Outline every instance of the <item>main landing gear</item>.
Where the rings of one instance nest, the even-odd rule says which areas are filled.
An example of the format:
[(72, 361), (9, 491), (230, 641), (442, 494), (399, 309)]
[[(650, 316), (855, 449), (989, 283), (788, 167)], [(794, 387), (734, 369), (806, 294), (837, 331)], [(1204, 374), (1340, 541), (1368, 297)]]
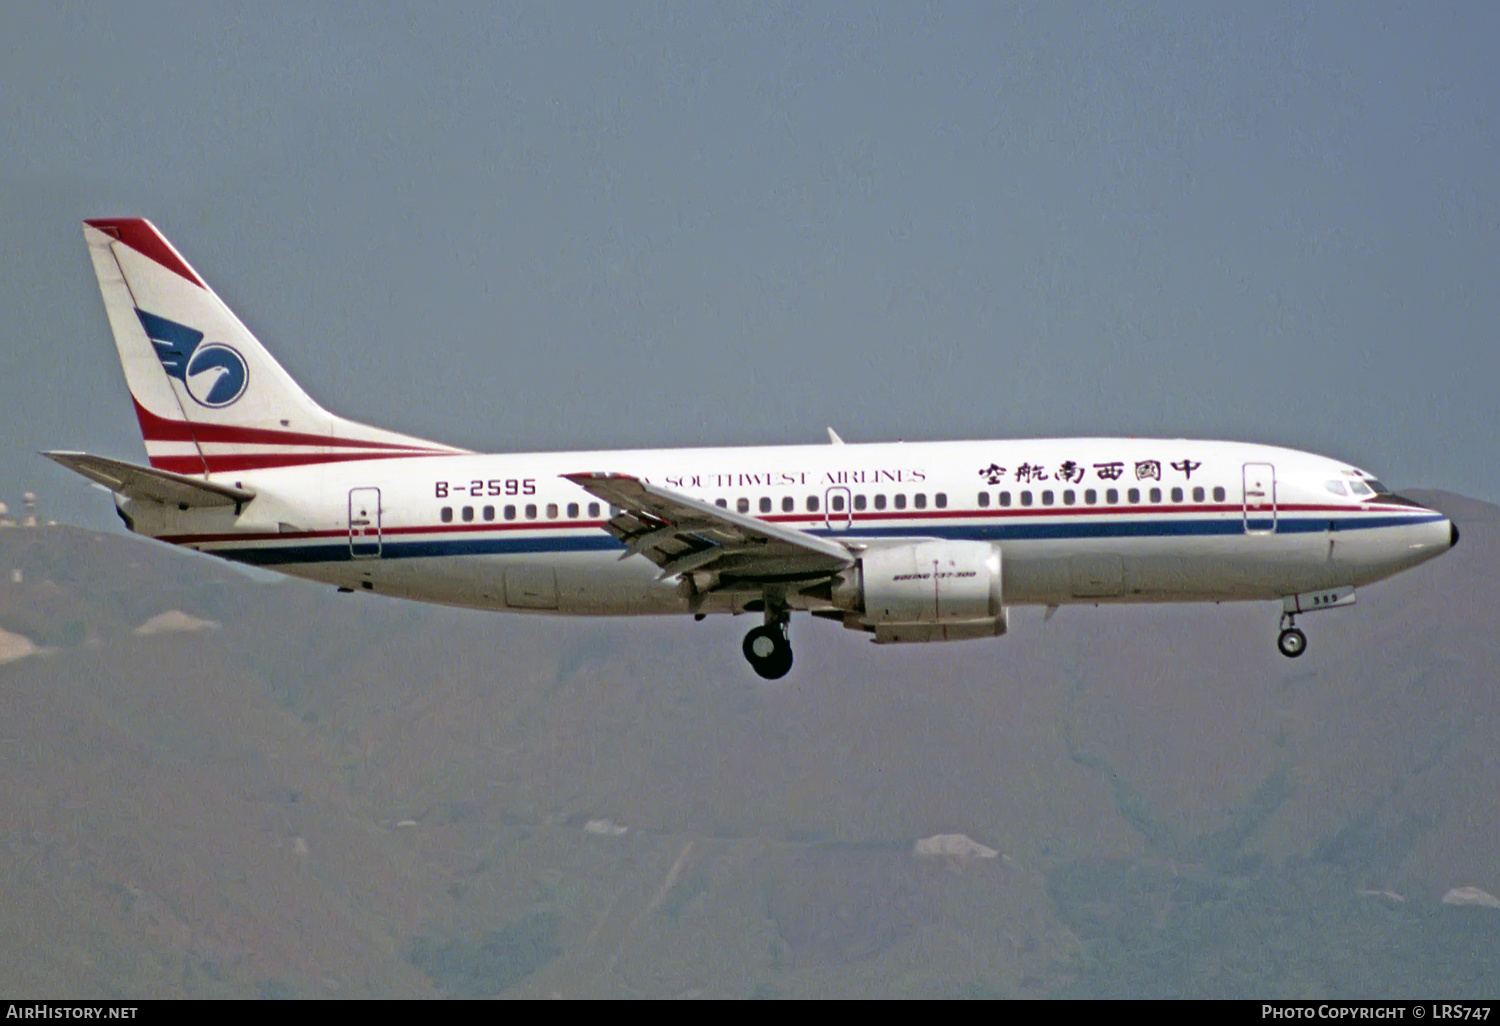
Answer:
[(1307, 645), (1307, 640), (1304, 632), (1295, 626), (1295, 614), (1284, 612), (1281, 619), (1281, 628), (1277, 641), (1277, 647), (1282, 654), (1289, 658), (1297, 658), (1305, 652)]
[(784, 677), (789, 671), (793, 662), (793, 655), (787, 632), (790, 616), (788, 611), (771, 612), (768, 608), (765, 624), (748, 632), (742, 646), (745, 656), (756, 673), (764, 679), (774, 680)]

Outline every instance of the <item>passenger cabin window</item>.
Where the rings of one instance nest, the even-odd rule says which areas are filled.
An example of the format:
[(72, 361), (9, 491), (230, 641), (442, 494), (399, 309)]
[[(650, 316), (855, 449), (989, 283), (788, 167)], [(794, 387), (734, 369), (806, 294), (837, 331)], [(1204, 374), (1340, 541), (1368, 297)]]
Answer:
[(1216, 486), (1213, 490), (1213, 499), (1217, 502), (1223, 502), (1226, 498), (1226, 490), (1221, 486)]
[(772, 511), (772, 501), (770, 497), (761, 497), (758, 504), (760, 512), (764, 513), (768, 513)]
[(1092, 489), (1087, 489), (1084, 494), (1085, 504), (1093, 505), (1097, 503), (1098, 495), (1096, 490)]
[(1174, 503), (1179, 503), (1184, 501), (1184, 493), (1182, 487), (1173, 487), (1171, 490), (1171, 498)]
[(567, 507), (567, 516), (571, 519), (577, 519), (580, 514), (580, 506), (576, 503), (570, 503)]
[(1054, 504), (1054, 493), (1050, 490), (1043, 490), (1041, 493), (1042, 504), (1046, 506), (1050, 506)]
[(893, 504), (896, 509), (905, 509), (907, 504), (907, 500), (904, 493), (896, 493), (893, 498)]
[(715, 499), (715, 504), (721, 508), (727, 508), (727, 500), (723, 498)]
[(537, 518), (538, 507), (534, 504), (527, 504), (525, 507), (525, 517), (529, 520), (533, 520)]
[(927, 505), (927, 498), (925, 493), (916, 493), (913, 498), (913, 504), (916, 509), (925, 509)]
[(1193, 489), (1192, 497), (1194, 502), (1203, 502), (1205, 499), (1205, 490), (1202, 486)]
[(550, 503), (546, 505), (546, 515), (548, 519), (557, 519), (559, 515), (559, 506), (555, 503)]
[(981, 508), (987, 508), (990, 504), (990, 496), (988, 492), (980, 492), (978, 495), (978, 506)]
[(1130, 488), (1127, 493), (1127, 498), (1130, 503), (1135, 504), (1141, 502), (1141, 494), (1139, 489), (1135, 488)]
[(833, 512), (843, 512), (845, 507), (845, 500), (843, 495), (836, 493), (830, 497), (830, 507)]
[(877, 510), (884, 510), (887, 505), (887, 500), (885, 494), (876, 494), (874, 497), (874, 508)]
[(1011, 504), (1011, 493), (1008, 491), (1000, 491), (998, 498), (998, 502), (1001, 507), (1009, 507)]
[(1153, 504), (1161, 502), (1162, 492), (1160, 488), (1152, 488), (1150, 491), (1150, 500)]
[(865, 494), (858, 494), (853, 497), (853, 508), (857, 511), (862, 511), (866, 509), (867, 503)]
[(947, 507), (947, 497), (945, 493), (936, 493), (934, 497), (934, 503), (935, 507), (941, 509)]
[(1063, 503), (1070, 506), (1075, 504), (1076, 500), (1076, 494), (1074, 490), (1068, 489), (1063, 492)]
[(819, 509), (819, 501), (817, 496), (808, 496), (806, 500), (806, 508), (808, 512), (817, 512)]
[(1119, 504), (1119, 493), (1117, 489), (1111, 488), (1106, 491), (1106, 503), (1112, 505)]
[(486, 522), (495, 520), (495, 506), (488, 505), (483, 508), (483, 518)]
[(588, 507), (588, 516), (591, 518), (597, 518), (600, 513), (600, 507), (598, 503), (590, 503)]
[(1027, 507), (1031, 506), (1033, 502), (1033, 498), (1032, 493), (1028, 490), (1023, 490), (1020, 494), (1020, 505)]
[(748, 498), (743, 497), (736, 499), (736, 510), (740, 513), (748, 513), (750, 508)]
[(789, 496), (783, 496), (781, 507), (783, 512), (793, 512), (795, 507), (795, 502), (793, 497)]
[(511, 505), (506, 505), (503, 510), (504, 519), (508, 521), (516, 519), (517, 506)]
[(450, 507), (443, 507), (440, 511), (440, 520), (444, 523), (450, 523), (453, 519), (453, 509)]
[(464, 522), (472, 522), (474, 519), (474, 508), (471, 506), (466, 506), (462, 508), (462, 518)]

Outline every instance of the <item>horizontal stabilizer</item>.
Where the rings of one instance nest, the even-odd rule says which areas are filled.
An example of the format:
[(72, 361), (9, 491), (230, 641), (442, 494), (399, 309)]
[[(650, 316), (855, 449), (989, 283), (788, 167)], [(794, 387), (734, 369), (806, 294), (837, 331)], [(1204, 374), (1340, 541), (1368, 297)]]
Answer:
[(170, 472), (85, 453), (53, 451), (41, 453), (46, 457), (117, 493), (136, 499), (146, 499), (181, 508), (195, 508), (238, 505), (254, 498), (256, 492), (219, 483), (204, 481)]

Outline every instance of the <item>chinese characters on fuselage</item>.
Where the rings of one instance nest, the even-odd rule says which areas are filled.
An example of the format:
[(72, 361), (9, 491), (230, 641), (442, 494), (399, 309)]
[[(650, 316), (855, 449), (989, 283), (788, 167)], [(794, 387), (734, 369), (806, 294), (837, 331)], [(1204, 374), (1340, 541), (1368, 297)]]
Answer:
[[(1089, 472), (1089, 468), (1070, 459), (1055, 466), (1024, 462), (1015, 468), (1012, 475), (1015, 482), (1024, 483), (1052, 480), (1077, 484), (1082, 483)], [(1163, 480), (1163, 461), (1154, 460), (1112, 461), (1092, 464), (1092, 471), (1100, 481), (1118, 481), (1132, 472), (1135, 480)], [(977, 472), (988, 484), (999, 485), (1006, 479), (1008, 469), (993, 463)], [(1202, 466), (1201, 462), (1184, 458), (1165, 465), (1190, 481), (1193, 473)]]

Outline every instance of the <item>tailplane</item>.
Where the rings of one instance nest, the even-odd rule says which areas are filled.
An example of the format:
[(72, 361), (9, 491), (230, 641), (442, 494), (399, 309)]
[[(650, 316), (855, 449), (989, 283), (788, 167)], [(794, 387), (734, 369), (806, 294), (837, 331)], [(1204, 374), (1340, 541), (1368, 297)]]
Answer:
[(452, 454), (462, 450), (346, 420), (323, 409), (304, 392), (151, 223), (143, 219), (98, 219), (86, 221), (84, 232), (152, 467), (177, 474), (196, 475), (353, 460)]

